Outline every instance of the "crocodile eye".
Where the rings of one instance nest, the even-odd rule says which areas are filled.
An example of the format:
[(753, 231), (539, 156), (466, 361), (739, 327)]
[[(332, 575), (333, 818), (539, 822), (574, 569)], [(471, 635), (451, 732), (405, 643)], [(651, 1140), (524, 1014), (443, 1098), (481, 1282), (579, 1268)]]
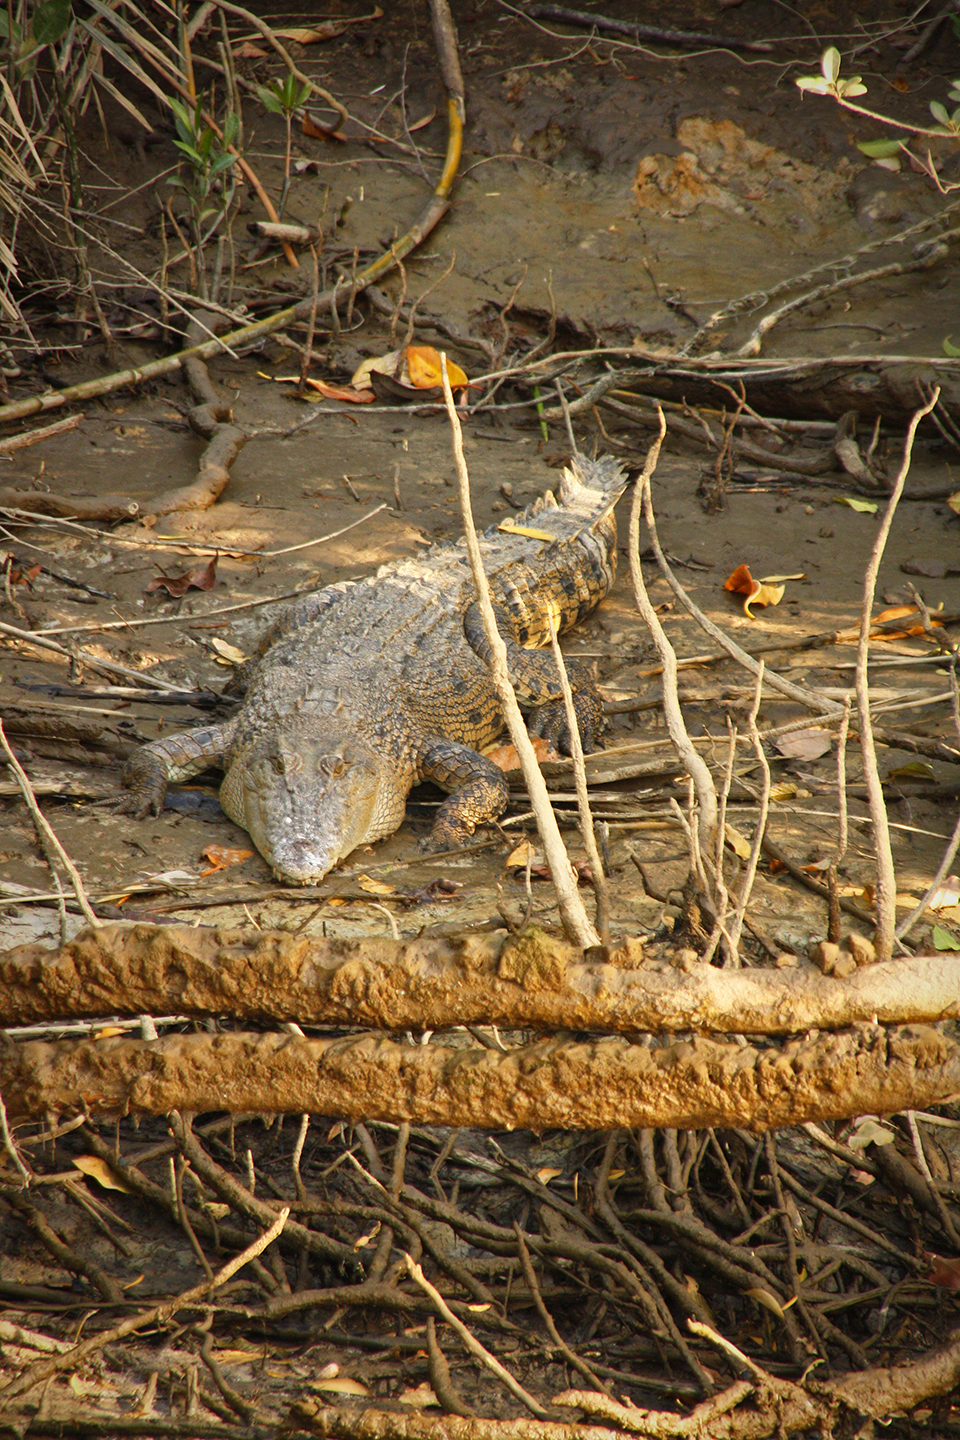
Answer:
[(346, 763), (341, 755), (336, 754), (324, 756), (321, 760), (319, 767), (322, 773), (330, 778), (338, 778), (343, 775), (347, 767)]
[(283, 775), (286, 769), (283, 756), (279, 754), (270, 755), (270, 763), (277, 774)]

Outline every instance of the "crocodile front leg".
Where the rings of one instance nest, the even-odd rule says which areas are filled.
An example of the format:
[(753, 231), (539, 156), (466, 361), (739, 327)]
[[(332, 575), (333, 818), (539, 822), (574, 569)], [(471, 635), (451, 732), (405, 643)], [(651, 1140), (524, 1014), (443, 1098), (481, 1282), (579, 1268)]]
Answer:
[(486, 757), (464, 745), (444, 739), (436, 739), (428, 745), (418, 764), (419, 779), (432, 781), (451, 793), (441, 805), (430, 833), (421, 844), (422, 849), (431, 851), (455, 849), (467, 844), (477, 825), (498, 818), (506, 809), (509, 798), (509, 787), (503, 772)]
[[(526, 632), (506, 607), (493, 604), (497, 627), (506, 647), (508, 674), (520, 704), (532, 713), (528, 727), (531, 735), (545, 738), (566, 754), (571, 754), (569, 730), (560, 683), (552, 653), (541, 649), (525, 649), (522, 643), (526, 638)], [(598, 744), (603, 718), (602, 700), (586, 664), (581, 659), (566, 659), (567, 672), (574, 695), (574, 707), (583, 750), (588, 754)], [(489, 667), (492, 657), (478, 606), (475, 601), (465, 612), (463, 625), (465, 637), (475, 653)]]
[(156, 741), (141, 747), (126, 764), (122, 773), (122, 783), (134, 793), (121, 802), (120, 811), (142, 819), (149, 813), (160, 815), (168, 784), (183, 781), (212, 766), (222, 766), (225, 754), (231, 742), (237, 721), (231, 720), (220, 726), (202, 727)]

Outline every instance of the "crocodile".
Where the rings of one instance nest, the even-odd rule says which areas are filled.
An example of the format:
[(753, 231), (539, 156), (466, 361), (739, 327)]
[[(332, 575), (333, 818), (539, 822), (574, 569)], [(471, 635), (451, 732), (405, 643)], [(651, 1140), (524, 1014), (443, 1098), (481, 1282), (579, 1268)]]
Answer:
[[(249, 672), (243, 704), (231, 719), (146, 744), (127, 762), (122, 780), (131, 791), (122, 808), (138, 817), (160, 813), (169, 782), (181, 782), (213, 765), (225, 771), (219, 798), (226, 814), (245, 829), (280, 881), (299, 885), (316, 883), (356, 847), (385, 837), (401, 825), (410, 788), (429, 779), (447, 792), (424, 848), (443, 851), (467, 844), (477, 825), (500, 817), (508, 802), (508, 786), (502, 771), (481, 752), (501, 735), (504, 721), (489, 672), (489, 653), (464, 540), (385, 566), (365, 579), (335, 583), (295, 600), (269, 631)], [(610, 590), (616, 570), (616, 526), (613, 509), (627, 482), (622, 465), (608, 456), (591, 459), (577, 453), (561, 477), (559, 500), (549, 491), (514, 519), (486, 530), (479, 540), (499, 628), (507, 648), (509, 673), (532, 732), (569, 747), (565, 711), (550, 642), (550, 624), (561, 634), (587, 616)], [(602, 719), (601, 701), (585, 664), (569, 667), (583, 748), (592, 749)]]

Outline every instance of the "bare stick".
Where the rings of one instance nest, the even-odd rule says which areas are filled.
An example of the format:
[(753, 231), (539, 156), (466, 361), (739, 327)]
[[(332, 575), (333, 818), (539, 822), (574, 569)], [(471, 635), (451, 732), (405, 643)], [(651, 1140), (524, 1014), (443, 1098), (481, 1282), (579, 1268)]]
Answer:
[(877, 859), (876, 950), (878, 960), (887, 960), (892, 956), (896, 921), (896, 884), (887, 813), (877, 761), (869, 705), (868, 660), (871, 615), (879, 568), (896, 510), (909, 472), (915, 433), (920, 422), (939, 401), (940, 389), (936, 388), (925, 406), (913, 413), (905, 439), (903, 457), (865, 572), (855, 676), (855, 685), (860, 722), (861, 750)]
[(551, 1415), (480, 1342), (476, 1338), (464, 1323), (457, 1318), (439, 1292), (425, 1277), (420, 1266), (414, 1262), (410, 1254), (404, 1256), (407, 1270), (414, 1282), (428, 1295), (440, 1314), (451, 1326), (459, 1336), (468, 1350), (487, 1368), (537, 1417), (544, 1420), (550, 1419)]
[(655, 470), (666, 429), (665, 419), (660, 411), (660, 433), (649, 451), (642, 475), (637, 479), (631, 511), (628, 548), (636, 604), (656, 645), (663, 670), (663, 705), (668, 732), (677, 754), (693, 781), (700, 809), (700, 824), (708, 844), (717, 831), (718, 805), (716, 790), (708, 767), (691, 742), (684, 723), (677, 690), (677, 664), (676, 655), (662, 627), (646, 591), (639, 560), (639, 534), (641, 505), (645, 508), (649, 529), (652, 512), (649, 496), (650, 477)]
[(509, 677), (505, 643), (498, 631), (472, 513), (469, 475), (463, 451), (462, 431), (449, 382), (445, 353), (441, 351), (441, 367), (444, 396), (451, 430), (455, 463), (459, 482), (459, 495), (467, 548), (486, 639), (491, 653), (491, 679), (503, 712), (511, 740), (518, 754), (556, 892), (562, 921), (569, 938), (584, 947), (598, 945), (599, 939), (587, 916), (578, 888), (578, 880), (563, 843), (544, 780)]
[(731, 940), (738, 947), (748, 902), (754, 885), (768, 814), (771, 784), (770, 768), (763, 747), (757, 725), (757, 718), (761, 701), (763, 674), (763, 662), (757, 678), (755, 699), (748, 718), (748, 732), (763, 775), (763, 780), (753, 840), (734, 917), (730, 927)]
[(75, 428), (83, 421), (84, 415), (80, 413), (45, 426), (0, 440), (0, 454), (8, 454)]
[(23, 1182), (23, 1188), (29, 1188), (31, 1177), (30, 1171), (26, 1167), (9, 1127), (6, 1110), (2, 1094), (0, 1094), (0, 1139), (3, 1149), (12, 1161)]
[(68, 872), (80, 908), (89, 925), (97, 929), (102, 923), (91, 907), (79, 872), (60, 842), (40, 808), (31, 788), (30, 781), (11, 748), (4, 731), (2, 720), (0, 720), (0, 745), (15, 776), (32, 817), (44, 851), (48, 852), (51, 846)]
[(566, 714), (582, 838), (591, 869), (596, 897), (597, 927), (603, 944), (609, 943), (609, 898), (604, 869), (597, 844), (588, 793), (583, 752), (571, 686), (552, 616), (548, 616), (551, 644), (557, 668)]

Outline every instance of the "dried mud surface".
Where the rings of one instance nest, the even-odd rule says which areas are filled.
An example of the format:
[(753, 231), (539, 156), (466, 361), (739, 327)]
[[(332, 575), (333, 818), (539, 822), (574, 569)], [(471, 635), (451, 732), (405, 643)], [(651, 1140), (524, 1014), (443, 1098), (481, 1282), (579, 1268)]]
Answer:
[[(717, 306), (849, 253), (919, 220), (943, 204), (924, 177), (869, 168), (854, 144), (876, 128), (796, 89), (793, 77), (814, 71), (838, 17), (824, 5), (800, 15), (753, 0), (722, 10), (686, 2), (661, 8), (663, 24), (771, 39), (769, 55), (614, 45), (484, 0), (455, 6), (468, 100), (464, 155), (449, 216), (382, 289), (393, 302), (418, 297), (454, 262), (423, 308), (486, 342), (536, 345), (556, 314), (558, 346), (679, 347)], [(201, 446), (183, 419), (189, 401), (177, 375), (86, 404), (74, 431), (0, 459), (2, 484), (81, 496), (123, 492), (141, 505), (138, 521), (77, 533), (56, 525), (16, 528), (11, 551), (111, 593), (95, 599), (42, 574), (8, 594), (0, 618), (12, 625), (71, 633), (94, 653), (183, 686), (219, 691), (229, 676), (213, 641), (251, 653), (279, 595), (355, 576), (460, 532), (447, 420), (437, 413), (306, 401), (277, 378), (295, 374), (298, 356), (273, 337), (256, 352), (211, 362), (214, 382), (248, 436), (223, 496), (207, 513), (153, 520), (150, 498), (194, 479)], [(528, 827), (509, 822), (472, 854), (423, 859), (414, 842), (428, 827), (438, 795), (419, 791), (400, 831), (306, 893), (278, 887), (258, 854), (212, 874), (206, 846), (248, 847), (217, 804), (215, 779), (174, 792), (161, 817), (138, 822), (115, 811), (122, 754), (130, 745), (203, 722), (204, 712), (137, 699), (51, 697), (29, 687), (71, 682), (69, 665), (6, 643), (0, 673), (0, 713), (38, 791), (63, 788), (41, 803), (93, 896), (123, 916), (346, 937), (500, 925), (525, 909), (523, 882), (504, 862)], [(800, 638), (853, 626), (878, 519), (837, 502), (847, 491), (744, 463), (719, 512), (706, 514), (696, 491), (713, 457), (671, 437), (653, 486), (662, 541), (691, 597), (745, 647), (781, 644), (768, 663), (836, 697), (852, 691), (854, 647), (792, 648)], [(376, 253), (415, 218), (438, 173), (445, 142), (442, 93), (425, 8), (405, 2), (297, 58), (359, 118), (417, 148), (414, 156), (351, 136), (341, 145), (295, 137), (295, 157), (316, 163), (293, 180), (287, 215), (328, 227), (329, 260)], [(106, 315), (119, 334), (115, 353), (48, 313), (38, 329), (45, 360), (10, 383), (11, 398), (154, 359), (161, 341), (128, 333), (133, 302), (149, 327), (158, 315), (129, 266), (151, 274), (159, 267), (158, 176), (175, 163), (171, 132), (148, 94), (137, 96), (157, 132), (145, 144), (128, 115), (105, 99), (106, 138), (92, 109), (82, 124), (85, 183), (123, 224), (102, 227), (115, 253), (97, 252), (98, 273), (118, 288)], [(956, 253), (929, 272), (892, 278), (809, 307), (776, 328), (763, 347), (769, 357), (938, 356), (960, 309)], [(687, 790), (669, 759), (659, 775), (612, 776), (594, 787), (595, 813), (609, 822), (613, 934), (650, 936), (668, 952), (687, 862), (668, 804)], [(505, 1165), (528, 1176), (552, 1165), (567, 1203), (600, 1162), (597, 1137), (500, 1136), (495, 1150), (471, 1131), (442, 1155), (445, 1133), (419, 1130), (414, 1137), (416, 1183), (481, 1201), (504, 1226), (529, 1215), (529, 1195), (500, 1192)], [(566, 441), (555, 424), (547, 444), (523, 394), (507, 389), (464, 422), (477, 522), (498, 521), (554, 484)], [(633, 605), (622, 515), (617, 588), (565, 647), (595, 660), (606, 699), (647, 705), (610, 718), (606, 749), (664, 738), (654, 651)], [(336, 1308), (327, 1335), (284, 1313), (290, 1289), (283, 1261), (271, 1262), (275, 1292), (269, 1321), (238, 1319), (226, 1360), (232, 1384), (275, 1416), (344, 1350)], [(112, 1195), (121, 1223), (111, 1232), (50, 1185), (46, 1213), (79, 1250), (129, 1284), (147, 1272), (142, 1301), (192, 1285), (203, 1273), (172, 1220), (142, 1222), (143, 1199)], [(953, 766), (890, 745), (881, 750), (900, 891), (919, 897), (935, 871), (955, 820), (956, 800), (930, 793), (957, 783)], [(901, 505), (881, 569), (877, 601), (901, 602), (912, 580), (931, 607), (960, 613), (958, 520), (940, 498)], [(857, 8), (861, 70), (879, 109), (921, 122), (960, 67), (949, 26), (910, 68), (898, 69), (904, 46), (884, 38), (900, 8), (879, 3)], [(837, 843), (836, 756), (805, 760), (769, 755), (778, 784), (768, 833), (800, 865), (824, 862)], [(879, 649), (871, 680), (888, 728), (951, 739), (947, 676), (928, 640), (908, 636)], [(682, 672), (681, 693), (691, 733), (716, 737), (710, 759), (723, 769), (729, 719), (742, 727), (753, 691), (747, 676), (725, 663)], [(799, 953), (827, 927), (823, 902), (762, 866), (749, 913), (772, 949)], [(197, 1357), (179, 1331), (160, 1347), (130, 1342), (124, 1375), (104, 1372), (72, 1393), (127, 1411), (152, 1371), (178, 1396)], [(265, 312), (310, 292), (309, 258), (294, 272), (275, 251), (263, 258), (240, 225), (233, 304)], [(314, 374), (343, 383), (361, 360), (395, 344), (389, 320), (361, 300), (339, 336), (319, 326)], [(376, 1392), (426, 1381), (422, 1307), (396, 1324), (395, 1351), (350, 1350), (350, 1373)], [(48, 894), (50, 876), (25, 809), (8, 781), (0, 792), (0, 883)], [(291, 1131), (251, 1123), (215, 1153), (237, 1169), (246, 1144), (271, 1196), (290, 1193)], [(860, 905), (876, 879), (873, 845), (857, 755), (849, 756), (851, 835), (841, 878)], [(25, 1230), (6, 1217), (0, 1282), (55, 1292), (66, 1272), (36, 1246), (14, 1255)], [(949, 1318), (914, 1264), (897, 1343), (920, 1350), (940, 1339)], [(250, 107), (247, 148), (271, 195), (282, 186), (282, 124)], [(782, 605), (747, 616), (722, 583), (743, 562), (758, 576), (792, 575)], [(0, 912), (0, 948), (59, 935), (56, 906), (7, 903)], [(646, 583), (679, 655), (714, 652), (645, 559)], [(930, 429), (917, 444), (911, 486), (960, 488), (958, 456)], [(146, 590), (150, 579), (203, 561), (218, 552), (216, 587), (175, 600)], [(912, 1259), (927, 1243), (915, 1212), (884, 1197), (874, 1218)], [(305, 1150), (305, 1180), (322, 1188), (345, 1148), (337, 1128)], [(792, 1140), (812, 1189), (827, 1181), (839, 1205), (848, 1170)], [(741, 759), (727, 819), (750, 833), (755, 763)], [(355, 1277), (342, 1260), (311, 1280), (309, 1258), (292, 1245), (285, 1257), (292, 1281), (337, 1286)], [(147, 1125), (137, 1145), (158, 1188), (168, 1184), (164, 1127)], [(603, 415), (609, 440), (639, 464), (654, 433)], [(492, 1379), (458, 1374), (481, 1414), (514, 1414)], [(30, 717), (91, 726), (85, 737), (46, 741)], [(743, 1304), (718, 1288), (709, 1301), (742, 1339)], [(639, 1338), (619, 1366), (650, 1360), (645, 1383), (662, 1370), (655, 1345)], [(82, 1134), (50, 1146), (51, 1170), (90, 1148)], [(760, 728), (800, 718), (796, 705), (764, 700)], [(534, 883), (533, 920), (557, 925), (552, 891)], [(542, 1225), (561, 1244), (565, 1226), (536, 1183)], [(472, 1316), (493, 1348), (516, 1346), (494, 1318)], [(942, 579), (909, 576), (901, 566), (933, 557), (946, 562)], [(359, 1206), (356, 1221), (337, 1221), (346, 1248), (367, 1243)], [(575, 422), (584, 448), (607, 444), (590, 413)], [(448, 346), (470, 376), (487, 368), (478, 349)], [(427, 1231), (462, 1254), (471, 1248), (435, 1218)], [(540, 1364), (544, 1395), (561, 1387), (566, 1370)], [(749, 315), (716, 338), (731, 348), (747, 335)], [(900, 440), (882, 428), (879, 443), (895, 472)], [(290, 1345), (280, 1373), (263, 1337)], [(87, 667), (71, 676), (100, 691), (109, 687)], [(572, 818), (572, 780), (552, 781)], [(612, 0), (603, 12), (635, 19), (635, 6)], [(272, 67), (249, 60), (251, 78), (264, 81)], [(873, 1309), (858, 1334), (883, 1331)], [(261, 215), (249, 196), (241, 222)], [(528, 809), (519, 790), (510, 817)]]

